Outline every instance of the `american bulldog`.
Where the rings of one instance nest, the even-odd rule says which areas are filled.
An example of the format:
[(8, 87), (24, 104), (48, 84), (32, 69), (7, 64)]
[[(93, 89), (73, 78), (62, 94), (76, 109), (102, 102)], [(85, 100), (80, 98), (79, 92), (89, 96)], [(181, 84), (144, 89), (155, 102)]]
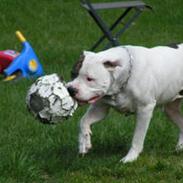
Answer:
[(183, 44), (173, 45), (152, 47), (154, 48), (148, 48), (140, 46), (122, 46), (111, 48), (107, 50), (96, 53), (87, 51), (84, 51), (78, 63), (74, 67), (72, 74), (73, 80), (67, 84), (70, 94), (80, 103), (89, 103), (90, 105), (86, 113), (82, 118), (80, 123), (79, 146), (79, 152), (83, 154), (87, 153), (92, 146), (91, 143), (91, 130), (90, 126), (104, 118), (108, 114), (110, 107), (111, 107), (122, 113), (130, 112), (136, 114), (136, 127), (134, 133), (130, 150), (127, 154), (121, 161), (125, 163), (135, 161), (143, 150), (144, 140), (153, 114), (154, 108), (158, 105), (163, 105), (166, 113), (170, 117), (172, 121), (176, 123), (180, 130), (179, 138), (177, 146), (177, 149), (183, 149), (183, 118), (180, 113), (180, 107), (181, 99), (183, 96)]

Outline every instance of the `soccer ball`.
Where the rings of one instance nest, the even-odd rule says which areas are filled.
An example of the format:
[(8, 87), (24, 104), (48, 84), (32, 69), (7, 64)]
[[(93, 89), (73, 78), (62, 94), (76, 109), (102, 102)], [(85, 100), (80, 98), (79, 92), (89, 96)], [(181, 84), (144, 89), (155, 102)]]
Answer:
[(65, 84), (60, 78), (57, 74), (53, 74), (49, 75), (43, 76), (37, 79), (35, 83), (33, 83), (28, 91), (26, 98), (26, 103), (29, 110), (32, 114), (42, 122), (45, 123), (55, 124), (64, 120), (73, 115), (73, 114), (77, 108), (77, 103), (69, 94), (65, 86)]

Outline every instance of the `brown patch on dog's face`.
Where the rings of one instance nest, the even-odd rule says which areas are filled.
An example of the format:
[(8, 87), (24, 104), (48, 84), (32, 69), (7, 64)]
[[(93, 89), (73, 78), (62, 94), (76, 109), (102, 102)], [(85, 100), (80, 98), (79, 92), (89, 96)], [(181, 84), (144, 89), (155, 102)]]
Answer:
[(83, 53), (82, 56), (81, 54), (79, 59), (74, 65), (71, 72), (71, 78), (74, 79), (77, 77), (82, 66), (85, 56)]

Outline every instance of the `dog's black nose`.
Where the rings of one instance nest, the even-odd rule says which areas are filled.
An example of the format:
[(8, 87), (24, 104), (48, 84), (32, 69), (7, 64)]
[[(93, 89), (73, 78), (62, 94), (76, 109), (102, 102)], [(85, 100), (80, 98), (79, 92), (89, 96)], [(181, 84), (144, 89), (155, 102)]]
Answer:
[(77, 94), (78, 90), (77, 89), (72, 87), (73, 86), (69, 86), (67, 89), (70, 95), (73, 97)]

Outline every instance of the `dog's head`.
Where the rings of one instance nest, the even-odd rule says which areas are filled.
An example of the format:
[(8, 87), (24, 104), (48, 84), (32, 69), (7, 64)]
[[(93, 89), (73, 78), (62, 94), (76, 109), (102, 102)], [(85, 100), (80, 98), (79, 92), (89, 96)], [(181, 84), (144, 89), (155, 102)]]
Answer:
[(111, 95), (118, 91), (121, 85), (126, 78), (127, 72), (126, 73), (127, 67), (127, 61), (129, 57), (125, 50), (120, 47), (116, 47), (118, 48), (113, 48), (108, 50), (97, 53), (92, 52), (84, 51), (80, 58), (79, 62), (76, 63), (72, 70), (71, 75), (73, 80), (67, 84), (68, 89), (71, 95), (77, 100), (82, 103), (94, 103), (101, 98), (106, 95)]

